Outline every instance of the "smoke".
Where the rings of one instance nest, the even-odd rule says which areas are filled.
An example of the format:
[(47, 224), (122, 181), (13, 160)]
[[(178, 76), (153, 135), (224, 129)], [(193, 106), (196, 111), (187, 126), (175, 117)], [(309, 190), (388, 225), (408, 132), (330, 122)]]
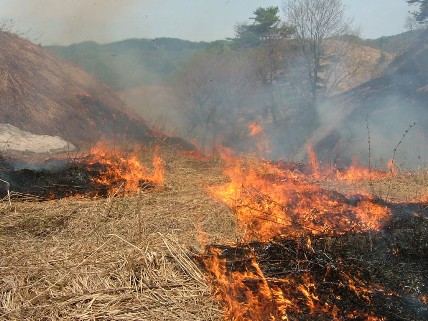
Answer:
[[(394, 79), (395, 85), (380, 89), (375, 87), (372, 81), (361, 88), (332, 99), (318, 106), (317, 112), (320, 125), (307, 140), (305, 145), (315, 146), (321, 160), (338, 166), (347, 165), (355, 161), (368, 166), (369, 162), (373, 166), (379, 168), (385, 168), (389, 160), (394, 159), (395, 165), (405, 169), (416, 169), (422, 167), (426, 167), (428, 159), (428, 146), (426, 142), (428, 130), (427, 126), (428, 120), (424, 111), (424, 104), (416, 100), (407, 93), (400, 93), (400, 80)], [(391, 78), (381, 78), (380, 82), (384, 84), (390, 82)]]
[(118, 26), (121, 17), (138, 4), (154, 2), (153, 1), (121, 0), (64, 0), (60, 1), (44, 0), (6, 0), (2, 6), (2, 16), (12, 18), (18, 30), (33, 41), (41, 41), (44, 43), (59, 44), (80, 42), (84, 40), (96, 40), (102, 42), (108, 42), (115, 38), (127, 26)]
[(4, 20), (13, 19), (15, 24), (15, 32), (21, 33), (34, 42), (46, 45), (67, 45), (87, 41), (94, 41), (105, 43), (133, 38), (154, 38), (165, 37), (185, 39), (196, 41), (206, 41), (222, 39), (233, 36), (233, 27), (237, 21), (245, 20), (261, 2), (256, 0), (242, 0), (226, 1), (220, 0), (210, 1), (188, 0), (184, 1), (168, 0), (35, 0), (0, 0), (0, 21)]

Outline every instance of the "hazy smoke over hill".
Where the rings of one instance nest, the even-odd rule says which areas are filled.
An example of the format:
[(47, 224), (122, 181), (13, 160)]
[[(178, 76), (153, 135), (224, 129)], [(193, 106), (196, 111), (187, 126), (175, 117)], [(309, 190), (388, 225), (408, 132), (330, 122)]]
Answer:
[(408, 168), (426, 167), (428, 159), (428, 118), (426, 114), (426, 104), (428, 100), (427, 71), (428, 66), (427, 41), (428, 34), (426, 31), (416, 42), (400, 55), (386, 68), (383, 75), (368, 82), (353, 90), (333, 98), (318, 106), (318, 112), (320, 125), (307, 141), (318, 150), (320, 156), (324, 161), (335, 162), (347, 162), (358, 157), (360, 161), (367, 165), (370, 157), (372, 165), (385, 166), (389, 159), (395, 158), (396, 163)]
[[(117, 25), (117, 19), (130, 8), (138, 3), (142, 4), (146, 3), (149, 4), (155, 1), (145, 0), (141, 1), (133, 0), (64, 0), (60, 1), (40, 0), (6, 0), (2, 6), (3, 16), (8, 17), (14, 17), (15, 23), (20, 32), (27, 33), (29, 37), (49, 43), (73, 43), (82, 41), (82, 34), (86, 40), (92, 40), (96, 39), (100, 42), (108, 41), (121, 33), (121, 27)], [(23, 25), (28, 26), (27, 29), (23, 29)], [(49, 30), (45, 34), (43, 30)]]

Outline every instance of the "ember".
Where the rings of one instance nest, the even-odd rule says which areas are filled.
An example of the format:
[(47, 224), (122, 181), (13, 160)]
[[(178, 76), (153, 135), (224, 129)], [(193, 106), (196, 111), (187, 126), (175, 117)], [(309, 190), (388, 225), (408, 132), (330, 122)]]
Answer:
[[(28, 197), (43, 200), (54, 199), (71, 196), (85, 196), (94, 197), (111, 195), (119, 190), (123, 193), (128, 194), (136, 193), (138, 189), (150, 189), (163, 184), (163, 162), (156, 152), (153, 158), (153, 171), (139, 162), (138, 151), (131, 153), (127, 153), (121, 150), (112, 150), (106, 147), (108, 143), (99, 143), (85, 156), (75, 159), (49, 160), (43, 164), (27, 164), (21, 169), (16, 170), (12, 168), (4, 169), (0, 174), (0, 178), (10, 183), (11, 194), (17, 197)], [(40, 167), (44, 169), (33, 169)], [(4, 190), (2, 194), (8, 192)]]

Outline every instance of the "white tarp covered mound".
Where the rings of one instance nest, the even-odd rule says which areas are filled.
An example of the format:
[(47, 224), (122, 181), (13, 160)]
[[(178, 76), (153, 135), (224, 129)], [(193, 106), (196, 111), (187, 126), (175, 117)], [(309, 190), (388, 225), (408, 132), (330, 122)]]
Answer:
[(38, 135), (22, 130), (12, 125), (8, 124), (0, 123), (0, 153), (26, 153), (49, 154), (71, 151), (76, 150), (75, 146), (58, 136)]

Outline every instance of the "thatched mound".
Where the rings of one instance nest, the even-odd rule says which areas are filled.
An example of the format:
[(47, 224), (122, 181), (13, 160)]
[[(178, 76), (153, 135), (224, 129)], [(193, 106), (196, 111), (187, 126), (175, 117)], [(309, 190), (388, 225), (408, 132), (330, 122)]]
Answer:
[(34, 44), (13, 34), (0, 31), (0, 104), (2, 112), (0, 116), (0, 123), (7, 123), (35, 134), (42, 134), (61, 137), (78, 146), (94, 142), (101, 138), (151, 139), (155, 136), (142, 119), (128, 113), (122, 101), (111, 92), (107, 86), (97, 81), (94, 77), (62, 59)]

